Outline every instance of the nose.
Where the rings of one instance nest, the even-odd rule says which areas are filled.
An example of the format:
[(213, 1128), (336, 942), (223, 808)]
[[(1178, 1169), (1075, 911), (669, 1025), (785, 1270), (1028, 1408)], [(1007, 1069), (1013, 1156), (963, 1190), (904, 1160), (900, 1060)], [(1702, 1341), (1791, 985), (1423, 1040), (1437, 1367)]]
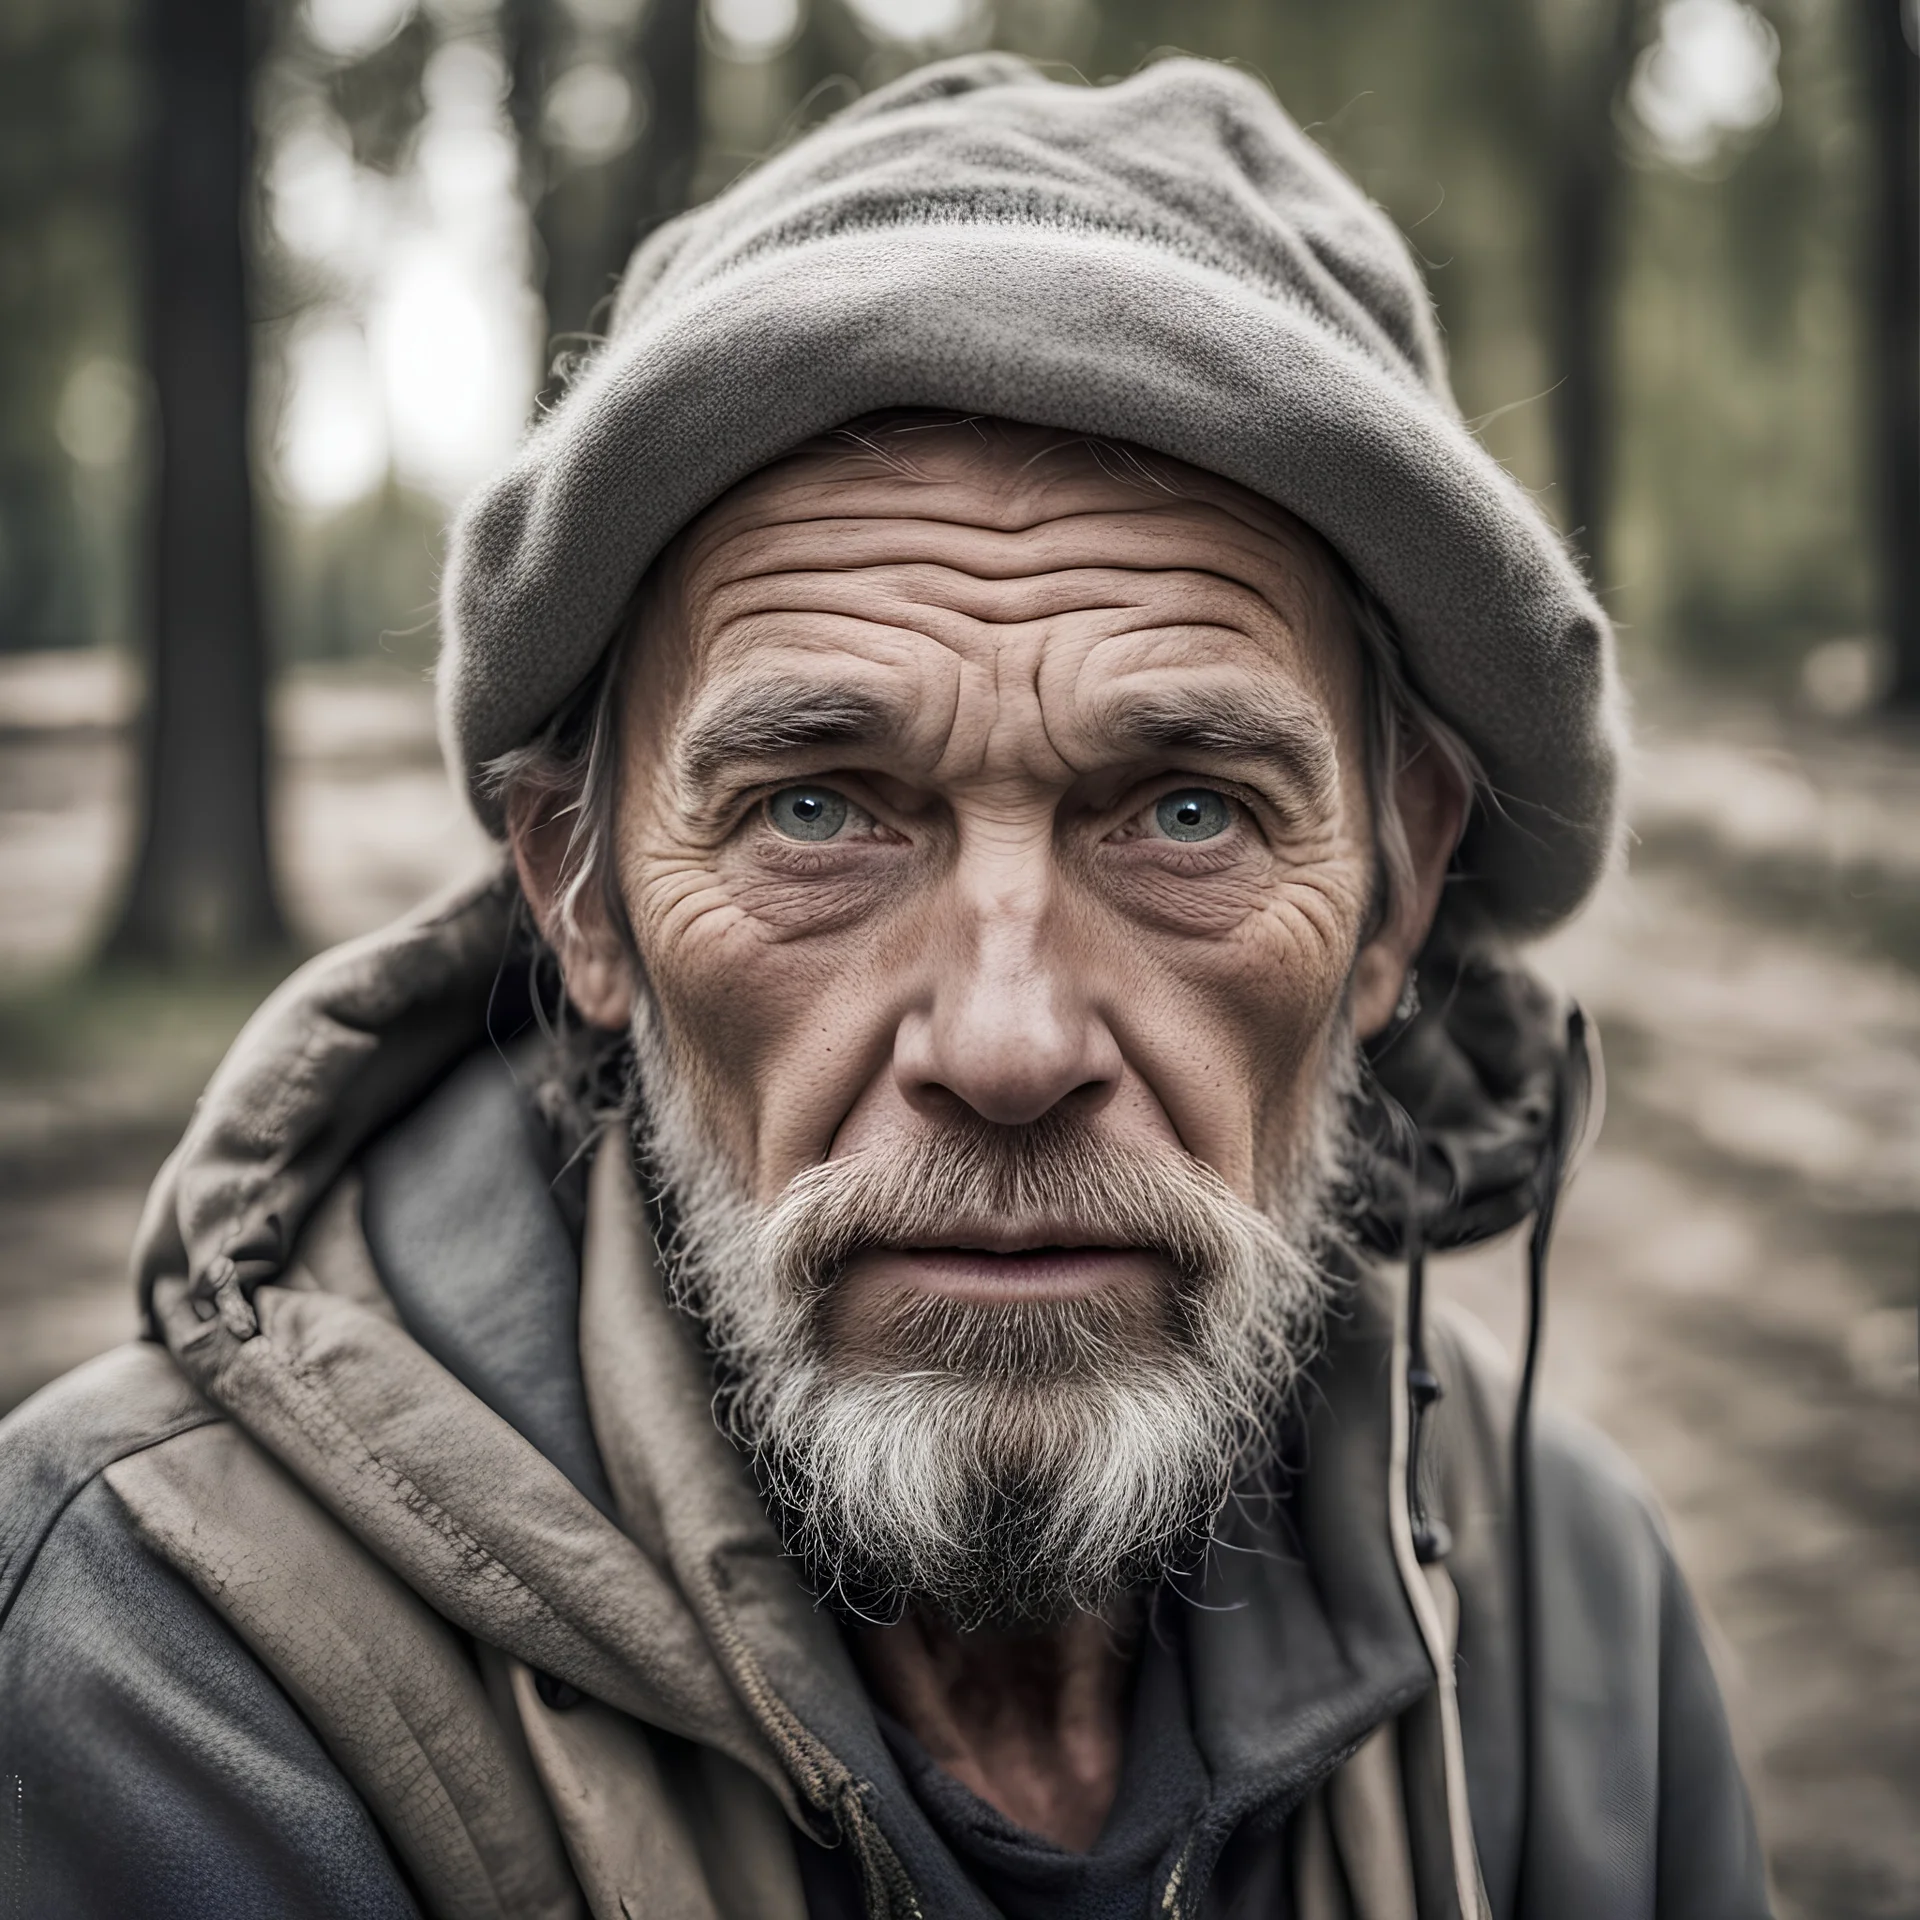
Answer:
[(1086, 958), (1048, 904), (1044, 880), (1021, 885), (977, 889), (958, 926), (947, 925), (933, 960), (933, 987), (925, 1003), (905, 1015), (895, 1035), (893, 1067), (898, 1090), (916, 1111), (933, 1116), (964, 1106), (991, 1123), (1027, 1125), (1068, 1101), (1088, 1113), (1105, 1105), (1120, 1085), (1123, 1064), (1119, 1044), (1096, 1002)]

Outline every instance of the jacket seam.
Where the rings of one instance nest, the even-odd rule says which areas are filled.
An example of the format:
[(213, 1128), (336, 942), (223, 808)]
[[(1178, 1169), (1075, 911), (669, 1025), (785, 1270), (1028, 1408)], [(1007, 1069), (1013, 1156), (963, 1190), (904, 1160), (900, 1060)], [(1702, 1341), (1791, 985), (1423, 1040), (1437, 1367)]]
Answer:
[[(464, 1564), (484, 1577), (497, 1575), (514, 1595), (524, 1596), (543, 1620), (570, 1633), (587, 1638), (508, 1562), (502, 1559), (399, 1466), (389, 1462), (346, 1413), (324, 1383), (321, 1372), (269, 1341), (284, 1374), (298, 1386), (305, 1407), (288, 1409), (302, 1435), (326, 1454), (324, 1430), (328, 1427), (350, 1440), (362, 1463), (361, 1473), (370, 1471), (389, 1499), (420, 1520), (444, 1545), (455, 1549)], [(308, 1410), (319, 1417), (311, 1425)]]

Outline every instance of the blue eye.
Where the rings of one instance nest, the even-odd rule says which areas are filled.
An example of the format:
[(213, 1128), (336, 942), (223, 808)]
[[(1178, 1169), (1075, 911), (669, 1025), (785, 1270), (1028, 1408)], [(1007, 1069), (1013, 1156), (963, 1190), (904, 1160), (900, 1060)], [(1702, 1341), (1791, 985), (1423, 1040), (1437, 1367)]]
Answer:
[(1182, 842), (1197, 842), (1219, 837), (1232, 823), (1232, 809), (1226, 797), (1210, 790), (1192, 789), (1167, 794), (1155, 807), (1156, 824), (1167, 838)]
[(847, 800), (830, 790), (799, 786), (774, 793), (766, 803), (768, 817), (775, 829), (785, 837), (798, 841), (817, 842), (833, 839), (845, 825), (850, 809)]

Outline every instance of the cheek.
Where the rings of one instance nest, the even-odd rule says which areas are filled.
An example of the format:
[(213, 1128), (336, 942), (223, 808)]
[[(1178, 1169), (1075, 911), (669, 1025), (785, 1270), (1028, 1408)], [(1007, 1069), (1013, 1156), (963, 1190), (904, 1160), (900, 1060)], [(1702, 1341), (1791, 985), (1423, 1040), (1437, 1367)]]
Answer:
[(689, 1077), (709, 1125), (761, 1200), (772, 1200), (797, 1170), (826, 1156), (837, 1121), (889, 1056), (893, 1012), (887, 1000), (888, 944), (868, 888), (857, 882), (762, 876), (746, 880), (682, 862), (640, 863), (628, 892), (635, 935), (673, 1058)]
[(1131, 938), (1134, 961), (1114, 1002), (1124, 1050), (1144, 1074), (1186, 1148), (1215, 1168), (1243, 1198), (1256, 1198), (1300, 1138), (1325, 1066), (1327, 1039), (1339, 1015), (1366, 901), (1364, 863), (1355, 860), (1287, 878), (1223, 940)]

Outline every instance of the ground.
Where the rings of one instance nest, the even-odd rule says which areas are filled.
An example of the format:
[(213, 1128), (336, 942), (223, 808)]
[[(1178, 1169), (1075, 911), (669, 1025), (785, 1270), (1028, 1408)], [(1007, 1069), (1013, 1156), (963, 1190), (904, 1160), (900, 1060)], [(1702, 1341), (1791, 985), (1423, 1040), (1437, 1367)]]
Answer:
[[(1608, 1119), (1570, 1194), (1553, 1264), (1547, 1392), (1605, 1427), (1659, 1492), (1681, 1557), (1719, 1634), (1786, 1917), (1846, 1920), (1920, 1915), (1920, 1146), (1920, 741), (1885, 730), (1818, 731), (1667, 687), (1646, 688), (1630, 857), (1585, 918), (1541, 949), (1541, 964), (1598, 1019), (1608, 1061)], [(217, 1054), (271, 977), (220, 982), (70, 974), (109, 905), (127, 835), (126, 686), (108, 660), (74, 654), (0, 662), (0, 1002), (0, 1409), (134, 1328), (124, 1261), (145, 1186)], [(295, 674), (279, 700), (278, 838), (292, 918), (315, 946), (372, 926), (487, 853), (439, 774), (425, 685), (379, 663)], [(1442, 1283), (1512, 1342), (1518, 1327), (1520, 1252), (1512, 1243), (1441, 1264)]]

